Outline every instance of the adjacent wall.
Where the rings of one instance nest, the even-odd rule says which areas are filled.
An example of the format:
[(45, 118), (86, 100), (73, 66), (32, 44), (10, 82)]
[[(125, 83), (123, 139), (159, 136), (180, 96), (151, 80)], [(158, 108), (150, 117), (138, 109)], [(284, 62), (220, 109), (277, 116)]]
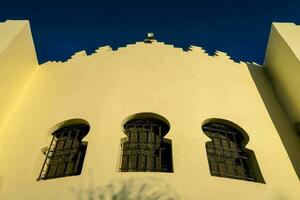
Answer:
[(297, 131), (289, 119), (288, 115), (283, 108), (277, 96), (274, 92), (274, 87), (271, 82), (268, 76), (265, 68), (257, 65), (248, 63), (248, 68), (259, 92), (262, 99), (270, 116), (287, 152), (295, 170), (299, 178), (300, 176), (300, 156), (299, 158), (300, 147), (299, 134), (298, 136)]
[[(294, 125), (298, 125), (300, 122), (300, 67), (300, 27), (292, 23), (273, 23), (271, 29), (268, 45), (265, 58), (264, 65), (268, 71), (280, 101), (289, 115), (291, 121)], [(299, 132), (300, 135), (300, 129)]]
[[(10, 144), (9, 140), (11, 140), (11, 132), (6, 131), (8, 126), (14, 126), (14, 120), (13, 116), (16, 115), (18, 105), (22, 103), (25, 92), (29, 85), (35, 73), (38, 69), (38, 64), (31, 34), (29, 23), (28, 21), (15, 21), (7, 20), (6, 22), (0, 23), (0, 110), (0, 164), (0, 194), (2, 189), (5, 173), (5, 169), (7, 166), (7, 162), (4, 156), (13, 149), (18, 147), (9, 146), (9, 148), (5, 147), (5, 144)], [(24, 136), (20, 136), (20, 139)]]
[[(284, 117), (290, 121), (287, 121), (292, 130), (288, 131), (281, 128), (284, 126), (288, 127), (286, 123), (282, 123), (286, 119), (278, 120), (282, 116), (281, 112), (277, 113), (275, 109), (270, 109), (275, 107), (271, 105), (269, 100), (265, 101), (275, 125), (278, 129), (279, 133), (291, 160), (298, 175), (300, 178), (300, 158), (299, 154), (300, 150), (300, 27), (292, 23), (273, 23), (271, 29), (264, 65), (269, 79), (271, 80), (275, 93), (269, 95), (276, 99), (274, 102), (278, 99), (281, 106), (285, 112), (286, 117)], [(262, 91), (262, 86), (258, 86), (259, 90)], [(262, 96), (266, 96), (266, 94), (262, 94)], [(268, 93), (267, 90), (263, 90)]]
[(0, 118), (0, 136), (3, 136), (3, 132), (1, 132), (5, 125), (8, 121), (18, 101), (20, 101), (22, 93), (30, 81), (35, 71), (38, 70), (38, 64), (37, 60), (34, 46), (28, 21), (15, 21), (7, 20), (6, 22), (0, 23), (0, 92), (0, 103), (1, 107)]

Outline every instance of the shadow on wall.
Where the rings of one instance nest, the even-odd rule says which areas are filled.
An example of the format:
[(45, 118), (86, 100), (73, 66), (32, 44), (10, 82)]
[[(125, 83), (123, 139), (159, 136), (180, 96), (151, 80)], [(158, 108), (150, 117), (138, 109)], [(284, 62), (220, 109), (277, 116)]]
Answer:
[(300, 180), (300, 159), (299, 155), (300, 149), (300, 135), (298, 134), (296, 129), (289, 120), (287, 116), (279, 102), (274, 89), (264, 67), (262, 67), (252, 64), (247, 64), (248, 69), (257, 88), (263, 101), (268, 112), (278, 133), (287, 152), (294, 168)]
[(145, 177), (147, 178), (132, 178), (124, 180), (116, 180), (107, 185), (101, 187), (80, 189), (73, 189), (73, 194), (76, 195), (76, 200), (182, 200), (176, 193), (164, 180), (157, 178)]

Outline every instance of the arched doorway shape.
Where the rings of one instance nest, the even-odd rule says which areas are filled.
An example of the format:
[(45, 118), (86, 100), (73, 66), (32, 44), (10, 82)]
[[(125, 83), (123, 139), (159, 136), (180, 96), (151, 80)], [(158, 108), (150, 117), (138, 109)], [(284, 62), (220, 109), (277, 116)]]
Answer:
[(251, 181), (265, 183), (255, 156), (254, 151), (244, 148), (249, 141), (249, 137), (247, 133), (241, 128), (237, 125), (227, 120), (221, 119), (209, 119), (204, 122), (202, 126), (203, 132), (212, 140), (206, 143), (206, 148), (208, 161), (211, 175), (214, 176), (230, 178)]
[(157, 114), (153, 113), (137, 113), (126, 118), (126, 119), (122, 124), (122, 128), (127, 137), (122, 139), (121, 140), (121, 146), (122, 150), (120, 170), (122, 172), (173, 172), (172, 155), (172, 145), (171, 140), (165, 139), (163, 138), (168, 132), (170, 128), (169, 122), (163, 117)]
[(81, 140), (88, 134), (90, 127), (87, 121), (80, 119), (72, 119), (60, 123), (55, 126), (52, 130), (52, 140), (49, 146), (45, 152), (46, 157), (43, 164), (41, 171), (39, 175), (38, 180), (44, 180), (62, 177), (69, 176), (80, 175), (83, 165), (85, 155), (87, 147), (87, 142)]

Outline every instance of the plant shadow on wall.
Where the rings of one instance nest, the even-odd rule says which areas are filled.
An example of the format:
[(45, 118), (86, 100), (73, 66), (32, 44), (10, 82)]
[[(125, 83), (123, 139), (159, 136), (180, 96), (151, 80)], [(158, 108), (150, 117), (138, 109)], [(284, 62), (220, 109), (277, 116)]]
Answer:
[(124, 180), (116, 180), (107, 185), (101, 187), (80, 189), (73, 189), (73, 194), (76, 195), (76, 200), (183, 200), (177, 194), (164, 180), (157, 178), (152, 178), (132, 178)]

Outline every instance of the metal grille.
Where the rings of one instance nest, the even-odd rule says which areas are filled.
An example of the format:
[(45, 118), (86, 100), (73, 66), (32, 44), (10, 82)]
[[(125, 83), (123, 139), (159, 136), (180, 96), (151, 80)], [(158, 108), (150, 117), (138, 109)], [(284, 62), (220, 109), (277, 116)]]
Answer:
[(163, 141), (163, 126), (157, 122), (150, 120), (133, 120), (125, 124), (125, 133), (127, 136), (128, 140), (122, 144), (122, 153), (121, 172), (172, 172), (171, 148), (171, 144), (167, 143)]
[(85, 132), (86, 127), (82, 126), (78, 126), (70, 126), (62, 128), (57, 131), (53, 134), (53, 137), (49, 147), (46, 153), (46, 157), (41, 171), (38, 180), (48, 179), (69, 176), (76, 175), (80, 175), (86, 150), (87, 145), (82, 144), (81, 140), (83, 137), (83, 132)]
[(228, 126), (223, 124), (214, 123), (205, 124), (202, 128), (204, 132), (213, 140), (206, 143), (206, 147), (208, 159), (211, 175), (215, 176), (246, 180), (251, 181), (255, 181), (255, 177), (249, 170), (249, 159), (247, 153), (243, 151), (242, 141), (241, 134), (236, 130)]

